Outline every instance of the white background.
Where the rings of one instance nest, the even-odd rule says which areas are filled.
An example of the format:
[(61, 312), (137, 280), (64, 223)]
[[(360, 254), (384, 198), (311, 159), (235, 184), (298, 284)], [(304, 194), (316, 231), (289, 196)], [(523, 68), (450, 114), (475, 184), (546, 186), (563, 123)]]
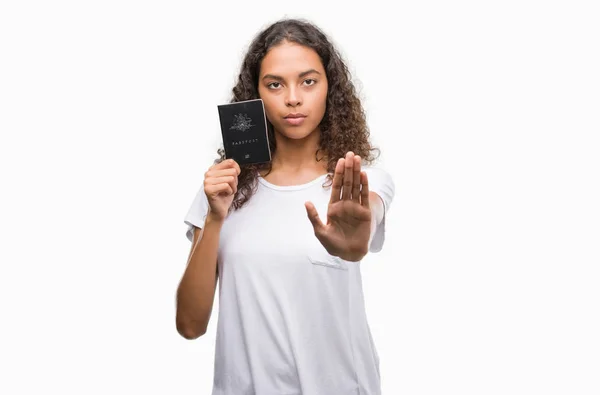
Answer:
[(457, 394), (600, 394), (600, 208), (600, 102), (599, 15), (590, 1), (406, 1), (385, 5), (372, 1), (356, 3), (249, 1), (235, 5), (228, 2), (118, 0), (114, 1), (5, 1), (0, 7), (0, 170), (1, 174), (0, 385), (1, 394), (210, 394), (212, 380), (216, 319), (211, 321), (207, 335), (193, 341), (182, 339), (175, 330), (175, 291), (185, 267), (189, 249), (183, 219), (221, 142), (216, 105), (227, 101), (247, 45), (258, 31), (283, 16), (309, 18), (329, 34), (348, 62), (367, 109), (374, 144), (384, 149), (381, 164), (392, 173), (398, 189), (388, 219), (386, 244), (382, 253), (369, 255), (362, 264), (368, 315), (381, 362), (384, 395)]

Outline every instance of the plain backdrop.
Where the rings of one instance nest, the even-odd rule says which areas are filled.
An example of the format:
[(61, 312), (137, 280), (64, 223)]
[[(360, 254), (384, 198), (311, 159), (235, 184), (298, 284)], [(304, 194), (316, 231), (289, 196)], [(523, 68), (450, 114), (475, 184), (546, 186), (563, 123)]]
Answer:
[(5, 1), (0, 6), (0, 238), (0, 394), (211, 394), (218, 297), (207, 334), (191, 342), (179, 336), (175, 328), (175, 290), (184, 271), (190, 247), (183, 219), (221, 142), (216, 106), (228, 100), (246, 47), (260, 29), (283, 17), (307, 18), (321, 27), (341, 50), (365, 104), (374, 144), (382, 149), (380, 165), (392, 173), (397, 192), (387, 220), (387, 239), (382, 253), (367, 255), (362, 265), (368, 317), (380, 357), (384, 395), (497, 394), (600, 394), (600, 185), (600, 103), (599, 14), (591, 1), (497, 1), (303, 2), (259, 1), (242, 2), (158, 1), (59, 1)]

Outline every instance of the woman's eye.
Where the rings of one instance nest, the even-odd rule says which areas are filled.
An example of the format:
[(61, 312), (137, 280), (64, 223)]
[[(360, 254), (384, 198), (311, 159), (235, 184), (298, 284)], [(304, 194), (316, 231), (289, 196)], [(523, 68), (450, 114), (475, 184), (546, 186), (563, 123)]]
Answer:
[(278, 82), (273, 82), (267, 85), (270, 89), (271, 88), (277, 89), (278, 88), (272, 85), (277, 84), (279, 87), (280, 83)]
[(307, 85), (311, 86), (309, 85), (314, 85), (315, 82), (316, 84), (316, 80), (312, 79), (308, 79), (304, 81), (305, 83), (310, 81), (311, 83)]

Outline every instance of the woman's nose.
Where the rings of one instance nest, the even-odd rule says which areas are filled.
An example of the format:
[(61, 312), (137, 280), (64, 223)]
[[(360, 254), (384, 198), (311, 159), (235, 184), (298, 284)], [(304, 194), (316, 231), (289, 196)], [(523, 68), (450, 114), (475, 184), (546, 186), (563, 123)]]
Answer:
[(295, 88), (291, 88), (287, 90), (286, 105), (291, 106), (297, 106), (301, 104), (300, 96)]

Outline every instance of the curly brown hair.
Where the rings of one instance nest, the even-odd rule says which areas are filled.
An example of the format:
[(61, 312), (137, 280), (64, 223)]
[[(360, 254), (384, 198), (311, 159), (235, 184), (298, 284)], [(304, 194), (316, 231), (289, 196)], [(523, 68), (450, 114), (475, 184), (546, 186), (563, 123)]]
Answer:
[[(350, 77), (350, 73), (340, 54), (321, 29), (308, 21), (296, 19), (282, 19), (269, 26), (257, 35), (251, 43), (243, 60), (237, 83), (232, 90), (232, 96), (230, 103), (260, 98), (258, 92), (258, 82), (262, 60), (271, 48), (285, 41), (293, 42), (313, 49), (319, 56), (323, 64), (328, 82), (328, 88), (325, 113), (320, 125), (320, 140), (318, 150), (314, 153), (317, 161), (326, 160), (328, 173), (326, 185), (330, 185), (338, 158), (344, 157), (348, 150), (360, 156), (363, 164), (372, 164), (377, 157), (372, 153), (380, 150), (372, 146), (369, 140), (370, 133), (367, 125), (365, 112)], [(240, 165), (241, 172), (238, 178), (238, 188), (230, 209), (236, 210), (242, 207), (256, 191), (259, 171), (267, 169), (267, 174), (272, 170), (270, 162), (257, 164)], [(271, 155), (277, 151), (273, 125), (267, 120), (267, 124)], [(220, 157), (214, 161), (215, 165), (226, 159), (224, 148), (220, 147), (217, 152)]]

